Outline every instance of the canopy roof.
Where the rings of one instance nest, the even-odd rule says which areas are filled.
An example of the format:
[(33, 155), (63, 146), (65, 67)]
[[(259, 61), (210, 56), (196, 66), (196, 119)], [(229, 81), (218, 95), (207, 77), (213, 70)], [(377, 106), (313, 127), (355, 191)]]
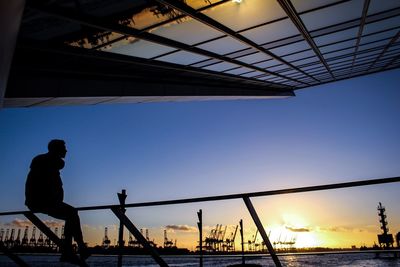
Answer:
[(386, 0), (306, 0), (117, 0), (68, 0), (46, 1), (30, 0), (26, 4), (3, 105), (7, 107), (137, 102), (215, 99), (274, 98), (294, 96), (294, 90), (400, 67), (400, 1)]

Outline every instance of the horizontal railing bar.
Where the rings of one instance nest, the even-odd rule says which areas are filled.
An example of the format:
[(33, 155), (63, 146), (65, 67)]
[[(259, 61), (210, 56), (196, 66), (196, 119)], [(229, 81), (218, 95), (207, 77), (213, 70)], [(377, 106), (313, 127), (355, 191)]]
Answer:
[[(274, 190), (234, 194), (214, 196), (182, 199), (158, 201), (126, 204), (124, 208), (143, 207), (153, 206), (170, 205), (192, 203), (214, 201), (225, 200), (240, 199), (246, 197), (257, 197), (287, 194), (299, 193), (317, 191), (346, 188), (390, 183), (400, 182), (400, 177), (390, 177), (388, 178), (382, 178), (356, 181), (321, 185)], [(81, 211), (96, 210), (111, 209), (120, 206), (118, 205), (103, 205), (101, 206), (94, 206), (78, 207), (77, 210)], [(0, 216), (23, 214), (26, 211), (15, 211), (13, 212), (0, 212)]]

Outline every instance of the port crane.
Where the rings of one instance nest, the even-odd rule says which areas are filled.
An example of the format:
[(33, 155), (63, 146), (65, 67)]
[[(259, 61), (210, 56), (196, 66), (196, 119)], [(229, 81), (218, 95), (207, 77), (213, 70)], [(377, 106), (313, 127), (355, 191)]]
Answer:
[(225, 242), (227, 243), (225, 245), (224, 243), (226, 250), (227, 251), (235, 251), (235, 239), (237, 232), (238, 226), (237, 224), (233, 233), (232, 231), (230, 238), (227, 238)]
[(253, 240), (248, 240), (248, 250), (251, 251), (255, 251), (259, 244), (256, 247), (256, 241), (258, 233), (258, 229), (257, 228), (255, 235), (253, 236)]
[(30, 240), (29, 243), (30, 246), (36, 246), (36, 226), (33, 226), (33, 227)]
[(109, 228), (105, 227), (105, 232), (104, 237), (102, 243), (103, 248), (107, 249), (108, 248), (110, 247), (111, 242), (109, 238), (108, 237), (108, 229)]
[(22, 246), (28, 246), (29, 244), (28, 234), (29, 228), (27, 225), (25, 228), (23, 237), (21, 243)]
[(174, 244), (172, 240), (168, 240), (167, 234), (167, 230), (164, 230), (164, 248), (170, 248), (174, 246)]
[(392, 234), (389, 234), (389, 231), (387, 219), (386, 213), (385, 215), (386, 210), (384, 206), (383, 207), (380, 201), (379, 204), (377, 208), (379, 217), (380, 218), (381, 228), (383, 233), (378, 235), (378, 239), (379, 243), (380, 246), (386, 248), (393, 247), (394, 240)]

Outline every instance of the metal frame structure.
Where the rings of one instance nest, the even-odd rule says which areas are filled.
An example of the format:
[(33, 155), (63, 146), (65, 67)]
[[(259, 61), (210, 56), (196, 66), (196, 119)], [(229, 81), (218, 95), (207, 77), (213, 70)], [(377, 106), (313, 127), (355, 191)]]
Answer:
[[(77, 208), (78, 211), (111, 210), (120, 221), (120, 225), (126, 227), (129, 231), (148, 252), (160, 266), (168, 266), (168, 264), (159, 256), (157, 252), (148, 242), (132, 222), (125, 214), (125, 209), (129, 208), (171, 205), (215, 201), (239, 199), (243, 200), (250, 214), (268, 249), (269, 254), (272, 258), (276, 266), (282, 266), (278, 256), (277, 256), (254, 207), (251, 201), (251, 198), (276, 195), (300, 193), (309, 192), (366, 186), (400, 182), (400, 177), (391, 177), (389, 178), (382, 178), (331, 184), (293, 188), (246, 193), (195, 198), (180, 199), (174, 200), (146, 202), (140, 203), (133, 203), (125, 204), (123, 200), (119, 205), (109, 205), (82, 207)], [(9, 212), (0, 212), (0, 216), (17, 215), (23, 215), (27, 218), (51, 239), (55, 244), (60, 245), (61, 241), (39, 218), (29, 211), (13, 211)], [(11, 259), (18, 263), (25, 264), (16, 254), (8, 253), (4, 248), (0, 247)], [(122, 260), (118, 260), (118, 266), (122, 266)], [(120, 236), (120, 241), (124, 238)], [(202, 262), (202, 256), (199, 261)]]
[[(77, 104), (88, 104), (211, 99), (279, 98), (293, 96), (295, 91), (317, 85), (397, 68), (400, 66), (399, 36), (400, 5), (390, 1), (364, 0), (341, 0), (324, 3), (314, 3), (305, 8), (297, 0), (277, 0), (268, 2), (273, 10), (282, 15), (238, 29), (219, 20), (218, 16), (226, 8), (231, 11), (233, 3), (227, 0), (162, 0), (120, 1), (119, 5), (105, 0), (72, 1), (68, 0), (48, 1), (27, 0), (26, 6), (4, 101), (5, 107)], [(196, 38), (190, 42), (174, 32), (180, 28), (195, 22), (212, 37)], [(287, 27), (278, 25), (290, 25), (290, 33), (268, 38), (259, 36), (268, 34), (268, 29), (285, 32)], [(149, 20), (142, 27), (136, 28), (134, 19), (137, 14), (146, 15)], [(349, 13), (342, 19), (334, 20), (335, 12), (345, 11)], [(330, 23), (323, 23), (315, 18), (325, 13)], [(146, 42), (159, 47), (160, 51), (145, 46)], [(248, 0), (243, 5), (256, 4), (257, 0)], [(235, 42), (240, 45), (232, 49), (228, 46)], [(98, 36), (113, 36), (105, 41)], [(197, 37), (188, 27), (188, 35)], [(151, 21), (151, 11), (158, 15)], [(141, 56), (142, 51), (149, 52), (149, 56)], [(185, 55), (185, 60), (175, 59), (179, 56)], [(349, 12), (347, 6), (356, 7)], [(238, 3), (236, 9), (240, 10), (242, 5)], [(39, 55), (33, 55), (40, 49)]]

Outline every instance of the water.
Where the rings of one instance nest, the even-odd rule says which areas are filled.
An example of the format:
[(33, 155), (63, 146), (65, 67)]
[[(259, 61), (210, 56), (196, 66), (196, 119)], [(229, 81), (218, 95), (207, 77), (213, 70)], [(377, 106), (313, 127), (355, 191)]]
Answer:
[[(391, 267), (400, 266), (400, 258), (375, 258), (375, 253), (351, 253), (349, 254), (332, 254), (310, 255), (291, 255), (279, 256), (283, 266), (295, 267), (306, 266), (317, 266), (330, 267), (336, 266), (373, 267), (377, 266), (382, 267)], [(50, 266), (69, 267), (74, 265), (58, 262), (59, 255), (21, 255), (21, 258), (31, 266), (35, 267), (44, 266)], [(208, 256), (204, 258), (204, 267), (222, 267), (230, 264), (241, 263), (241, 256)], [(187, 256), (163, 256), (163, 258), (171, 267), (194, 266), (199, 266), (199, 261), (198, 256), (189, 255)], [(124, 256), (123, 263), (124, 267), (136, 266), (141, 267), (159, 267), (152, 258), (148, 256)], [(89, 266), (98, 267), (117, 266), (117, 256), (92, 256), (87, 261)], [(260, 264), (264, 267), (271, 266), (275, 266), (271, 258), (263, 255), (246, 257), (246, 263), (255, 263)], [(0, 255), (0, 267), (16, 266), (12, 261), (3, 255)]]

